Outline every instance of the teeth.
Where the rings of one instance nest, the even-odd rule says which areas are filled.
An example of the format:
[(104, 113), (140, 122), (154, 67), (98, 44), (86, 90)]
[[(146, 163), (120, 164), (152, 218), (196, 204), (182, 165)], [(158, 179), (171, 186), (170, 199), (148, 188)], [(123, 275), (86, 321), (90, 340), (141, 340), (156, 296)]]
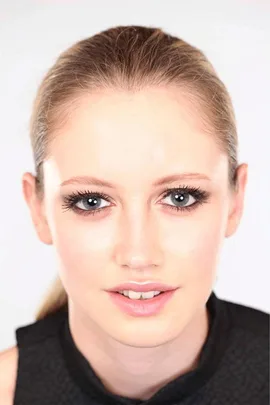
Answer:
[(123, 291), (119, 291), (121, 294), (129, 298), (134, 300), (143, 299), (150, 299), (160, 294), (160, 291), (156, 291), (142, 292), (137, 292), (130, 290), (125, 290)]
[(131, 299), (137, 300), (141, 298), (141, 293), (139, 292), (132, 291), (128, 291), (128, 297)]
[(149, 291), (151, 292), (146, 292), (142, 293), (142, 298), (145, 299), (150, 299), (154, 297), (155, 296), (155, 292), (153, 291)]

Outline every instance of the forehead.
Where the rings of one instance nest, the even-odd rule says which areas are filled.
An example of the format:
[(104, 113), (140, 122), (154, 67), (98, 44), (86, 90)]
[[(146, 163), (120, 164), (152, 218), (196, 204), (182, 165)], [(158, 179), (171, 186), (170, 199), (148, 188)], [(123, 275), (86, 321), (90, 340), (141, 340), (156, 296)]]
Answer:
[(110, 91), (83, 96), (79, 101), (76, 108), (71, 114), (67, 123), (61, 129), (51, 144), (50, 155), (47, 164), (50, 170), (57, 171), (60, 182), (72, 176), (91, 175), (105, 178), (116, 184), (118, 177), (120, 185), (125, 173), (130, 175), (129, 181), (141, 185), (143, 181), (153, 180), (157, 177), (176, 172), (199, 172), (211, 177), (220, 175), (227, 170), (227, 158), (219, 149), (214, 135), (204, 132), (202, 118), (197, 107), (183, 94), (178, 90), (160, 88), (144, 90), (133, 94), (124, 92)]

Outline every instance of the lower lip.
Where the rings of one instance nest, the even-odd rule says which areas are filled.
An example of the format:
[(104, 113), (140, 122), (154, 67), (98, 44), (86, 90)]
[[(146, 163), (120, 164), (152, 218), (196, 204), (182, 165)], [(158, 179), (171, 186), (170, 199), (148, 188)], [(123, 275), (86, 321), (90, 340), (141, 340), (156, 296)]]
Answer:
[(129, 315), (136, 316), (149, 316), (158, 314), (169, 300), (171, 299), (173, 295), (176, 290), (170, 290), (156, 296), (154, 298), (142, 300), (133, 300), (119, 293), (115, 292), (109, 292), (109, 294), (114, 303), (123, 311)]

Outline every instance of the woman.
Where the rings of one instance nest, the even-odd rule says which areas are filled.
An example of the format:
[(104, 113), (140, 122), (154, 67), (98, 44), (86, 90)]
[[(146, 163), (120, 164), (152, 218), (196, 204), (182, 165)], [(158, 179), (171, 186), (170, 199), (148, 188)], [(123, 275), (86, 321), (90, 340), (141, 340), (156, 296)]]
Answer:
[(137, 26), (122, 26), (112, 28), (79, 42), (63, 53), (46, 75), (37, 93), (31, 123), (31, 136), (36, 174), (24, 173), (23, 190), (38, 237), (44, 244), (53, 245), (59, 270), (59, 276), (33, 324), (16, 329), (17, 345), (1, 354), (1, 405), (94, 404), (239, 404), (268, 404), (268, 335), (269, 315), (256, 309), (219, 299), (213, 290), (223, 240), (235, 234), (241, 218), (247, 179), (247, 164), (238, 165), (236, 124), (229, 94), (210, 63), (200, 50), (160, 29)]

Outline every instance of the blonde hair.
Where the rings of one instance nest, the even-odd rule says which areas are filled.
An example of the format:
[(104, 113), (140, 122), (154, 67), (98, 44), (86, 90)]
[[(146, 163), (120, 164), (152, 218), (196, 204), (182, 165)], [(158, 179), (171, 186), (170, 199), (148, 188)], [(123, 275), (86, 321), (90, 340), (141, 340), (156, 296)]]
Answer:
[[(82, 94), (101, 89), (112, 89), (130, 91), (137, 91), (148, 86), (171, 85), (177, 86), (183, 90), (194, 104), (194, 109), (199, 106), (201, 119), (209, 133), (215, 134), (218, 145), (227, 153), (229, 161), (229, 182), (234, 187), (236, 180), (237, 156), (238, 139), (234, 112), (230, 96), (224, 84), (218, 77), (212, 65), (200, 50), (180, 38), (170, 35), (159, 28), (139, 26), (117, 26), (106, 30), (76, 43), (60, 55), (53, 66), (48, 71), (40, 85), (34, 103), (30, 126), (30, 134), (36, 172), (36, 191), (43, 199), (43, 176), (42, 163), (49, 154), (49, 146), (53, 136), (57, 136), (57, 131), (68, 117), (70, 112), (76, 107), (76, 102)], [(67, 295), (58, 276), (37, 313), (36, 318), (41, 319), (67, 304)]]

